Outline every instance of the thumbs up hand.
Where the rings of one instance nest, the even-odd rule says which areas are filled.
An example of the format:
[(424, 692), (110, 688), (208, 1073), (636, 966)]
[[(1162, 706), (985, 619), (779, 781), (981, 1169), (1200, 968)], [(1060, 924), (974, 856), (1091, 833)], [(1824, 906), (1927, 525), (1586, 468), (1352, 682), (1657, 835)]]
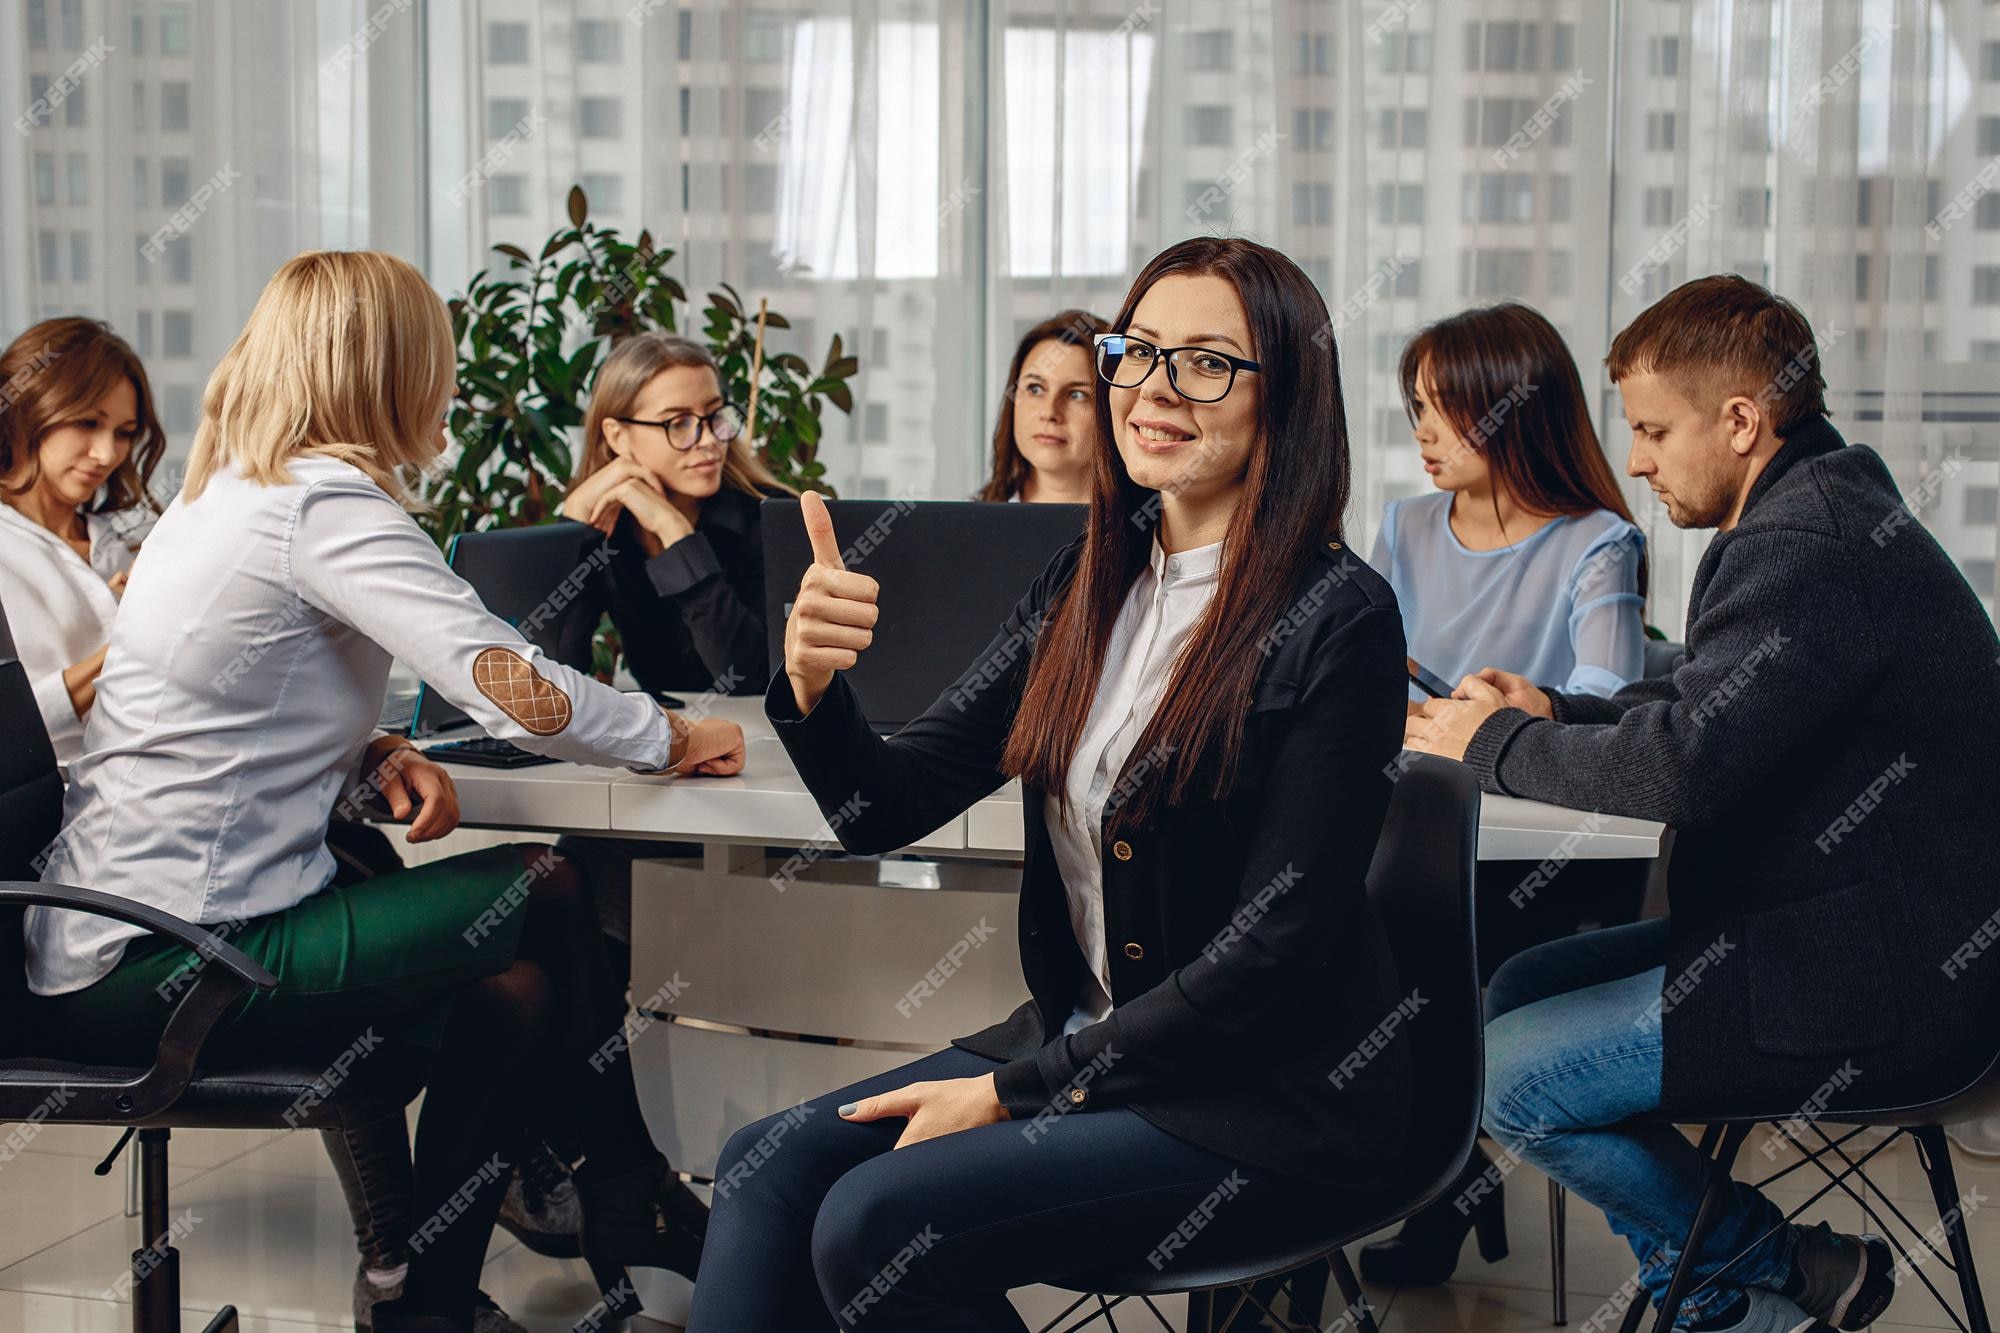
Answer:
[(827, 690), (834, 672), (852, 667), (872, 641), (872, 629), (878, 618), (878, 584), (873, 578), (845, 570), (829, 514), (819, 494), (808, 491), (801, 499), (801, 511), (814, 556), (803, 577), (785, 630), (785, 667), (800, 715), (808, 714)]

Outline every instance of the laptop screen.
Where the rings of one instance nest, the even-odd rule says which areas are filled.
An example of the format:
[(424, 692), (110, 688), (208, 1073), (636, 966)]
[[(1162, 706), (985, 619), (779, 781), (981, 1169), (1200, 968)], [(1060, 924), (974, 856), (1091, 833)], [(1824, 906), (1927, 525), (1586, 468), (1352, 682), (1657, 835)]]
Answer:
[[(880, 613), (872, 644), (846, 674), (875, 730), (893, 730), (921, 715), (981, 654), (1055, 553), (1081, 533), (1088, 506), (944, 501), (829, 501), (828, 507), (847, 568), (873, 576), (881, 586)], [(764, 500), (761, 514), (770, 661), (782, 663), (785, 622), (811, 554), (796, 498)]]

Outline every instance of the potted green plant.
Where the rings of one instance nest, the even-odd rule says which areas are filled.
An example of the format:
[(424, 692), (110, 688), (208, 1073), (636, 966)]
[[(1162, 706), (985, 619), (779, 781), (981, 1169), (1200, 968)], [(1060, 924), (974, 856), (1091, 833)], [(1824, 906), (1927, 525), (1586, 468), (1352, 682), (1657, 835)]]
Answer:
[[(474, 275), (464, 295), (448, 302), (458, 353), (457, 390), (447, 420), (454, 446), (421, 482), (425, 526), (441, 544), (458, 532), (552, 520), (571, 478), (579, 429), (597, 368), (620, 339), (647, 330), (679, 331), (687, 291), (667, 270), (675, 252), (655, 245), (649, 231), (632, 241), (590, 219), (585, 191), (573, 186), (568, 197), (568, 225), (550, 235), (537, 255), (507, 243), (492, 247), (500, 262)], [(733, 287), (708, 294), (701, 329), (722, 370), (724, 394), (747, 408), (756, 368), (757, 409), (752, 443), (776, 475), (798, 488), (830, 492), (818, 454), (826, 402), (850, 413), (858, 359), (846, 354), (836, 333), (818, 370), (794, 352), (773, 349), (767, 335), (761, 367), (756, 367), (757, 319)], [(780, 313), (764, 311), (765, 332), (791, 327)]]

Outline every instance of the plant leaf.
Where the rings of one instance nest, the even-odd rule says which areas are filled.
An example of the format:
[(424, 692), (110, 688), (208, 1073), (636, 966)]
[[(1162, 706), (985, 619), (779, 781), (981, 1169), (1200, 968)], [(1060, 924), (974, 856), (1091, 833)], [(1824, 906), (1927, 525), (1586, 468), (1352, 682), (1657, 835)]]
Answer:
[(577, 228), (582, 228), (588, 215), (587, 196), (580, 185), (573, 185), (567, 197), (567, 212), (572, 225)]

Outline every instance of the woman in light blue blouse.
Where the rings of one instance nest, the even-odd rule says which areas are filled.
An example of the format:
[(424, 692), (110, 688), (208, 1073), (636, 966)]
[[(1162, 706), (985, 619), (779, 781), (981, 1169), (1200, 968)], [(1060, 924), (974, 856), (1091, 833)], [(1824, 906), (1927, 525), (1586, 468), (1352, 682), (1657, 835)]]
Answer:
[(1515, 302), (1459, 313), (1422, 330), (1403, 352), (1399, 375), (1415, 438), (1437, 492), (1388, 504), (1371, 561), (1397, 592), (1412, 659), (1452, 684), (1484, 667), (1500, 667), (1552, 687), (1608, 696), (1642, 673), (1645, 547), (1594, 433), (1578, 372), (1558, 332), (1539, 312)]
[[(1398, 596), (1411, 660), (1453, 684), (1485, 667), (1498, 667), (1559, 689), (1609, 695), (1643, 673), (1645, 546), (1599, 445), (1577, 369), (1558, 332), (1539, 312), (1515, 302), (1459, 313), (1421, 330), (1402, 354), (1399, 379), (1415, 438), (1437, 492), (1389, 504), (1371, 560)], [(1506, 957), (1594, 922), (1607, 925), (1635, 917), (1644, 886), (1644, 863), (1577, 860), (1557, 863), (1481, 861), (1476, 886), (1482, 982)], [(1477, 1231), (1481, 1256), (1493, 1262), (1506, 1254), (1502, 1189), (1472, 1190), (1472, 1181), (1495, 1170), (1476, 1149), (1461, 1182), (1407, 1221), (1398, 1236), (1362, 1248), (1363, 1278), (1393, 1286), (1435, 1285), (1450, 1277), (1468, 1232)], [(1476, 1198), (1468, 1210), (1450, 1201)]]

